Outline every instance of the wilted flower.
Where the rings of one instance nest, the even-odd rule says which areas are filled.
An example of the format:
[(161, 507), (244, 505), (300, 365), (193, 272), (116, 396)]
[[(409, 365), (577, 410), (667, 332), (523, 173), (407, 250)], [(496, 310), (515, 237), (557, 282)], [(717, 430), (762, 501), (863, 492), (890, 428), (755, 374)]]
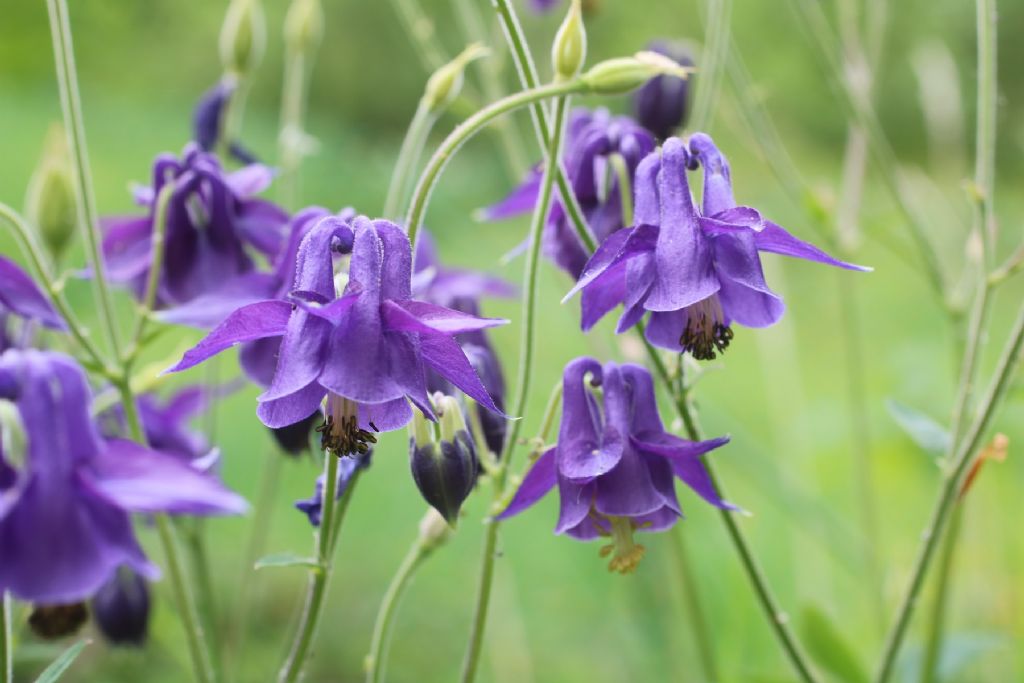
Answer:
[(126, 440), (102, 440), (90, 416), (91, 395), (83, 372), (69, 357), (51, 352), (7, 350), (0, 358), (0, 398), (16, 402), (27, 439), (26, 464), (20, 471), (0, 458), (0, 558), (0, 591), (9, 591), (19, 599), (44, 604), (64, 604), (82, 600), (93, 594), (119, 566), (126, 565), (146, 577), (155, 578), (159, 571), (147, 561), (133, 534), (129, 513), (232, 514), (243, 512), (247, 506), (241, 498), (179, 459)]
[[(613, 234), (599, 247), (568, 297), (583, 289), (582, 327), (585, 331), (620, 303), (625, 306), (616, 332), (632, 328), (648, 311), (652, 313), (645, 334), (652, 344), (678, 353), (689, 352), (698, 360), (712, 359), (727, 347), (733, 337), (732, 322), (751, 327), (767, 327), (781, 319), (784, 303), (766, 285), (758, 251), (772, 252), (856, 270), (868, 269), (836, 260), (815, 247), (794, 237), (781, 227), (762, 218), (754, 208), (734, 206), (728, 164), (707, 135), (699, 133), (691, 138), (690, 151), (680, 139), (672, 138), (640, 164), (636, 176), (635, 227)], [(698, 213), (691, 196), (686, 175), (691, 160), (702, 165), (705, 172), (703, 211)]]
[(151, 604), (148, 584), (144, 578), (127, 566), (122, 566), (115, 570), (111, 578), (106, 581), (92, 598), (91, 606), (95, 622), (106, 640), (113, 645), (128, 646), (143, 646), (148, 634), (148, 624)]
[[(668, 138), (684, 125), (689, 111), (689, 94), (692, 83), (691, 79), (665, 74), (653, 78), (634, 92), (632, 99), (634, 116), (638, 122), (660, 140)], [(692, 67), (694, 63), (687, 48), (679, 44), (659, 40), (651, 43), (647, 49), (670, 58), (681, 66)]]
[(252, 248), (271, 259), (279, 253), (286, 237), (287, 214), (273, 203), (254, 197), (269, 185), (272, 175), (270, 169), (256, 164), (225, 174), (216, 158), (190, 143), (180, 160), (168, 155), (159, 156), (154, 164), (153, 187), (136, 190), (136, 199), (148, 209), (148, 216), (105, 219), (106, 233), (102, 249), (110, 280), (131, 286), (139, 297), (144, 292), (151, 263), (156, 198), (167, 183), (173, 183), (174, 190), (167, 207), (164, 257), (157, 294), (158, 308), (177, 306), (205, 294), (243, 290), (250, 284), (244, 277), (253, 275), (255, 264), (248, 250)]
[(0, 352), (6, 348), (5, 336), (6, 320), (7, 315), (14, 315), (24, 319), (37, 321), (47, 327), (60, 330), (66, 329), (66, 324), (54, 308), (48, 297), (42, 292), (29, 275), (15, 263), (0, 254)]
[[(505, 323), (496, 319), (483, 319), (411, 298), (411, 247), (405, 232), (390, 222), (359, 217), (350, 225), (336, 218), (324, 218), (305, 236), (299, 249), (297, 272), (291, 303), (279, 300), (261, 301), (238, 309), (181, 359), (170, 371), (186, 370), (235, 344), (272, 337), (283, 337), (272, 385), (259, 399), (258, 416), (268, 427), (281, 427), (307, 418), (329, 393), (343, 399), (335, 412), (333, 438), (347, 441), (359, 432), (402, 428), (413, 416), (407, 398), (427, 414), (431, 414), (425, 383), (425, 366), (429, 366), (487, 408), (498, 410), (453, 336)], [(348, 279), (341, 296), (336, 295), (333, 255), (350, 252), (351, 258)]]
[[(617, 155), (622, 158), (624, 170), (631, 183), (639, 162), (656, 147), (652, 135), (627, 116), (614, 117), (605, 109), (590, 110), (579, 109), (572, 113), (567, 129), (563, 160), (572, 188), (592, 232), (599, 242), (623, 227), (623, 211), (620, 181), (610, 157)], [(544, 234), (544, 253), (574, 278), (578, 278), (587, 261), (588, 253), (578, 237), (559, 199), (553, 203)], [(543, 170), (538, 167), (530, 171), (525, 181), (503, 201), (485, 210), (483, 216), (489, 220), (503, 219), (533, 210), (538, 198)]]
[[(533, 505), (557, 485), (562, 506), (555, 531), (582, 540), (609, 538), (612, 543), (602, 549), (602, 556), (611, 554), (610, 569), (626, 573), (635, 569), (645, 549), (633, 541), (634, 531), (654, 532), (670, 528), (683, 515), (675, 493), (674, 476), (680, 479), (709, 503), (721, 508), (734, 509), (719, 497), (700, 457), (727, 442), (727, 437), (692, 443), (665, 431), (658, 413), (652, 378), (647, 370), (637, 365), (606, 363), (603, 367), (594, 358), (582, 357), (567, 364), (563, 377), (563, 409), (558, 444), (544, 453), (533, 465), (506, 510), (497, 519), (506, 519)], [(588, 390), (587, 374), (590, 386), (602, 388), (600, 395)]]
[(462, 415), (462, 410), (454, 397), (439, 395), (435, 401), (435, 407), (440, 423), (440, 428), (435, 436), (433, 426), (421, 415), (414, 416), (410, 431), (410, 466), (414, 480), (422, 496), (450, 525), (454, 525), (462, 504), (474, 488), (479, 471), (479, 463), (473, 441)]

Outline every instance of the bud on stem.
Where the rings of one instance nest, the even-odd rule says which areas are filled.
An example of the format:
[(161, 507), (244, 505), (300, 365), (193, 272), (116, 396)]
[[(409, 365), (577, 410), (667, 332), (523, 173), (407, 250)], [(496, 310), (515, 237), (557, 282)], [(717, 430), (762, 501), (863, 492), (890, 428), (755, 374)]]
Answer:
[(447, 108), (459, 95), (464, 83), (464, 73), (466, 68), (471, 62), (489, 55), (490, 50), (480, 43), (473, 43), (468, 46), (456, 57), (433, 73), (426, 85), (423, 97), (423, 103), (431, 113), (437, 113)]
[(552, 61), (556, 81), (567, 81), (576, 77), (580, 72), (585, 61), (587, 46), (587, 40), (580, 0), (572, 0), (569, 11), (566, 16), (557, 33), (552, 48)]
[(288, 49), (294, 52), (311, 52), (317, 48), (322, 37), (324, 18), (320, 0), (292, 0), (287, 13), (284, 26), (284, 38)]
[(259, 0), (232, 0), (227, 11), (220, 35), (219, 48), (222, 65), (226, 72), (243, 76), (251, 74), (261, 61), (265, 49), (266, 39), (266, 26), (264, 12)]
[(449, 396), (443, 396), (435, 402), (435, 409), (439, 416), (439, 426), (428, 422), (421, 414), (417, 413), (410, 428), (410, 465), (415, 482), (425, 500), (452, 526), (456, 522), (461, 506), (474, 487), (478, 473), (478, 463), (474, 445), (465, 423), (461, 407), (455, 399)]
[(661, 75), (671, 75), (685, 79), (695, 69), (680, 65), (668, 57), (652, 52), (640, 52), (633, 56), (608, 60), (598, 63), (579, 78), (591, 93), (615, 95), (627, 93), (639, 87), (652, 78)]
[(59, 260), (74, 234), (76, 223), (76, 209), (70, 157), (68, 153), (65, 133), (59, 124), (54, 124), (49, 130), (45, 140), (43, 154), (30, 181), (26, 198), (26, 215), (30, 222), (38, 229), (44, 243), (55, 260)]

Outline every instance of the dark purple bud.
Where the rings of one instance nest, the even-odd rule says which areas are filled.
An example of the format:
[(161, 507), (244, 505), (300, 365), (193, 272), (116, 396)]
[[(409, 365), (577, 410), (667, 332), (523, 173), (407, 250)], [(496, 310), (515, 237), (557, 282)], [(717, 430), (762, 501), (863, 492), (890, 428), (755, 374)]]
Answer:
[(221, 134), (223, 118), (226, 106), (234, 89), (233, 85), (223, 81), (219, 81), (202, 96), (193, 113), (193, 137), (196, 143), (205, 151), (212, 151), (216, 146)]
[(142, 577), (125, 565), (117, 569), (112, 577), (99, 590), (92, 599), (92, 607), (94, 618), (101, 633), (110, 644), (120, 646), (143, 646), (147, 638), (150, 609), (150, 600), (148, 584)]
[[(659, 139), (666, 139), (671, 136), (685, 124), (689, 109), (689, 94), (691, 80), (665, 74), (653, 78), (635, 92), (633, 102), (635, 117), (642, 125)], [(655, 41), (648, 46), (648, 50), (666, 56), (685, 68), (695, 65), (689, 52), (684, 46), (666, 41)]]
[(75, 634), (88, 620), (88, 611), (84, 603), (53, 605), (35, 605), (27, 623), (34, 634), (43, 639), (50, 640), (62, 638)]
[(479, 465), (472, 438), (466, 428), (460, 407), (454, 398), (446, 396), (441, 399), (438, 412), (440, 419), (440, 442), (433, 438), (436, 425), (429, 422), (419, 412), (414, 416), (410, 441), (410, 466), (415, 483), (426, 502), (441, 514), (450, 525), (454, 525), (462, 505), (473, 489), (478, 475)]
[(320, 411), (318, 410), (305, 419), (291, 425), (270, 430), (279, 445), (285, 454), (296, 457), (310, 450), (310, 435), (322, 419)]
[(260, 163), (259, 158), (240, 143), (236, 141), (231, 141), (228, 147), (228, 151), (231, 157), (244, 166), (247, 165)]

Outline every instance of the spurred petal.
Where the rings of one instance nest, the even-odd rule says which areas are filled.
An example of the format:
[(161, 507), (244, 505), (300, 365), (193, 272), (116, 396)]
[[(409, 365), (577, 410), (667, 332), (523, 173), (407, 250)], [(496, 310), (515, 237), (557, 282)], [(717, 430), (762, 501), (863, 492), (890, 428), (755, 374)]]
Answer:
[(557, 472), (555, 452), (556, 448), (550, 448), (534, 462), (506, 509), (496, 516), (495, 520), (502, 520), (515, 515), (532, 506), (546, 495), (557, 483)]
[(729, 167), (727, 160), (708, 135), (699, 132), (692, 135), (689, 142), (691, 153), (697, 158), (704, 170), (704, 193), (702, 207), (702, 214), (710, 216), (735, 206)]
[(66, 329), (66, 324), (43, 293), (26, 273), (12, 261), (0, 255), (0, 307), (6, 308), (23, 317), (38, 320), (49, 328)]
[(123, 509), (135, 512), (206, 515), (215, 514), (241, 514), (249, 508), (243, 498), (227, 489), (213, 478), (198, 471), (180, 459), (151, 450), (127, 440), (111, 440), (92, 460), (82, 474), (94, 489)]
[(165, 372), (176, 372), (192, 367), (214, 355), (236, 344), (284, 334), (287, 324), (292, 312), (292, 306), (286, 301), (264, 301), (248, 305), (235, 311), (194, 347), (185, 354), (180, 362)]
[(411, 300), (399, 301), (388, 300), (383, 302), (381, 310), (386, 328), (392, 331), (426, 334), (439, 334), (451, 335), (480, 330), (507, 324), (509, 320), (492, 318), (482, 318), (451, 309), (425, 302)]

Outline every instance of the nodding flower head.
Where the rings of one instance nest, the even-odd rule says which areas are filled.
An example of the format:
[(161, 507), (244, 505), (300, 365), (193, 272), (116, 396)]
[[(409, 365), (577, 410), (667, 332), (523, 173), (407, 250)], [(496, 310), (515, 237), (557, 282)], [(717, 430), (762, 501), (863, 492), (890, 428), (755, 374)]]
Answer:
[(454, 397), (437, 394), (433, 402), (439, 418), (438, 428), (420, 416), (414, 417), (410, 430), (410, 465), (413, 477), (422, 496), (450, 525), (454, 526), (462, 504), (474, 488), (479, 470), (479, 463), (473, 440), (463, 417), (463, 409)]
[[(689, 102), (693, 76), (686, 78), (668, 74), (664, 74), (653, 78), (635, 91), (632, 97), (633, 113), (638, 122), (660, 140), (668, 138), (685, 124), (689, 111)], [(664, 55), (684, 67), (691, 67), (695, 64), (686, 46), (668, 41), (660, 40), (651, 43), (647, 49), (652, 52)]]
[(721, 499), (702, 462), (702, 456), (727, 442), (727, 437), (700, 442), (690, 442), (665, 431), (658, 414), (652, 378), (647, 370), (637, 365), (606, 363), (603, 367), (594, 358), (582, 357), (567, 364), (563, 376), (563, 408), (558, 442), (535, 462), (500, 519), (517, 514), (531, 506), (557, 485), (561, 504), (556, 533), (564, 533), (580, 540), (607, 539), (610, 543), (602, 549), (601, 556), (610, 556), (610, 570), (626, 573), (634, 570), (644, 554), (644, 547), (633, 540), (635, 531), (654, 532), (670, 528), (682, 515), (673, 480), (679, 478), (698, 495), (716, 507), (732, 508)]
[[(621, 303), (624, 307), (616, 331), (625, 332), (650, 313), (645, 335), (653, 345), (680, 353), (689, 352), (699, 360), (711, 360), (728, 347), (733, 338), (732, 324), (764, 328), (780, 320), (784, 310), (783, 300), (770, 290), (764, 278), (759, 252), (773, 252), (853, 270), (870, 270), (839, 261), (817, 248), (798, 239), (751, 208), (735, 205), (728, 163), (709, 136), (697, 132), (688, 143), (674, 137), (642, 161), (635, 176), (635, 227), (614, 233), (600, 245), (566, 299), (582, 289), (582, 327), (585, 331)], [(700, 166), (704, 173), (703, 203), (699, 210), (689, 190), (687, 172)]]
[[(619, 173), (624, 173), (630, 185), (639, 162), (655, 148), (655, 142), (650, 133), (627, 116), (613, 116), (605, 109), (589, 110), (579, 109), (574, 111), (568, 125), (563, 162), (575, 195), (592, 232), (599, 242), (624, 227), (622, 194), (623, 186)], [(578, 278), (589, 257), (559, 199), (554, 202), (545, 228), (543, 245), (545, 255), (573, 277)], [(527, 176), (526, 180), (505, 199), (483, 211), (483, 216), (489, 220), (499, 220), (531, 211), (537, 202), (543, 169), (536, 167)], [(622, 162), (613, 161), (613, 156)]]

